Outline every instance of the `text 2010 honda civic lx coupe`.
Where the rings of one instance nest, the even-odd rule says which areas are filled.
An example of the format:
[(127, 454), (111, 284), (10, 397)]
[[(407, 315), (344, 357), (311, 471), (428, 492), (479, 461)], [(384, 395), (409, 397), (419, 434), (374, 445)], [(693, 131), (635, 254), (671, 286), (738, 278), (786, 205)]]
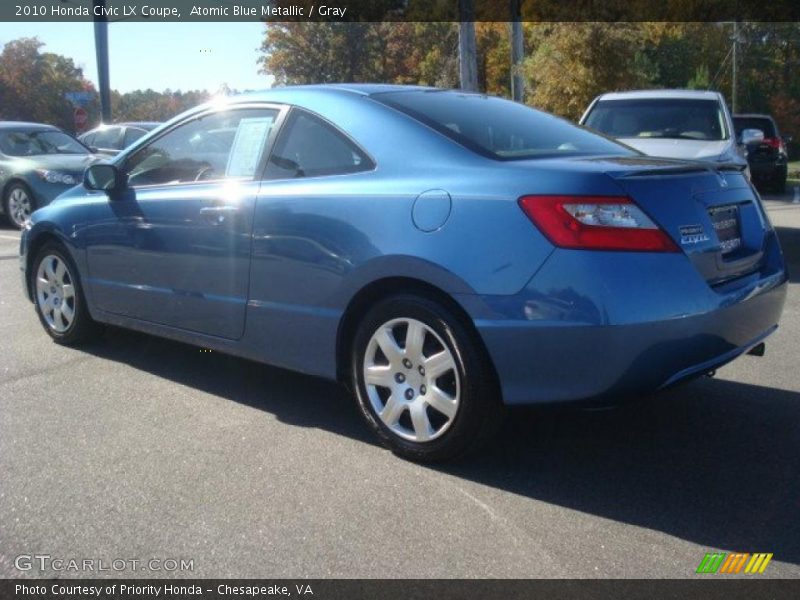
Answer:
[(23, 234), (21, 262), (24, 284), (46, 331), (60, 344), (82, 341), (102, 322), (131, 328), (319, 376), (348, 382), (369, 425), (392, 451), (415, 460), (441, 460), (474, 448), (493, 430), (504, 405), (616, 398), (651, 391), (709, 371), (754, 348), (776, 329), (785, 298), (787, 275), (776, 235), (753, 188), (738, 169), (649, 157), (545, 113), (501, 99), (455, 91), (375, 85), (286, 87), (197, 108), (156, 129), (112, 161), (87, 168), (84, 184), (34, 214)]

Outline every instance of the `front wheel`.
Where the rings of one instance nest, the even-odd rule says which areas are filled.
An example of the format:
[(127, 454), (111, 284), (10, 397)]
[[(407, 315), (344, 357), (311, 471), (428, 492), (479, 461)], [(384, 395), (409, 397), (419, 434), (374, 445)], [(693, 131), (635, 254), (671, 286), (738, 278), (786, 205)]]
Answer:
[(471, 332), (445, 307), (427, 298), (407, 295), (399, 295), (381, 301), (368, 312), (357, 330), (351, 361), (351, 378), (362, 414), (386, 447), (404, 458), (424, 462), (453, 459), (478, 448), (494, 432), (501, 421), (502, 407), (493, 371), (483, 350)]
[(90, 316), (82, 290), (76, 266), (66, 251), (60, 244), (48, 243), (39, 252), (34, 260), (31, 278), (36, 312), (45, 330), (56, 342), (67, 345), (77, 344), (92, 336), (99, 328)]
[(11, 224), (18, 229), (22, 229), (36, 207), (36, 201), (28, 187), (21, 183), (13, 183), (8, 188), (3, 199), (3, 206), (6, 217)]
[(773, 185), (773, 189), (776, 194), (785, 194), (787, 187), (787, 176), (786, 172), (778, 174), (775, 178)]

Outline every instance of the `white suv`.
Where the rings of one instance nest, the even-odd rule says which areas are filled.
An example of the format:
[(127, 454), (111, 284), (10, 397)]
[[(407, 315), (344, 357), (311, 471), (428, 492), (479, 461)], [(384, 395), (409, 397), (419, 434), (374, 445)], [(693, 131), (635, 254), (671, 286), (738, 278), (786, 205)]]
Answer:
[(690, 90), (652, 90), (608, 93), (598, 96), (590, 105), (580, 120), (581, 124), (612, 137), (648, 155), (671, 158), (708, 161), (715, 163), (733, 163), (745, 170), (747, 166), (744, 145), (751, 132), (743, 131), (743, 140), (737, 141), (731, 116), (723, 96), (718, 92)]

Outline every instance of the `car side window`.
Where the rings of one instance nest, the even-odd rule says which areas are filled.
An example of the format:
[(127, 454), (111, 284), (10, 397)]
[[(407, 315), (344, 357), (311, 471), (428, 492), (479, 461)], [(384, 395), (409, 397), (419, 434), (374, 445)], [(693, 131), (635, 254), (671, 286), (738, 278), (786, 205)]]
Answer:
[(82, 143), (88, 146), (94, 146), (94, 139), (97, 135), (94, 133), (88, 133), (90, 134), (86, 134), (80, 138), (79, 138)]
[(278, 109), (255, 108), (225, 110), (204, 115), (176, 127), (135, 152), (126, 161), (124, 169), (127, 173), (131, 186), (175, 184), (235, 178), (252, 179), (255, 175), (268, 141), (270, 132), (279, 113)]
[(288, 122), (279, 135), (269, 160), (265, 175), (265, 179), (277, 179), (309, 177), (339, 174), (348, 174), (374, 169), (374, 164), (367, 155), (343, 134), (326, 122), (304, 111), (295, 109)]
[(123, 147), (127, 147), (142, 137), (147, 133), (145, 130), (137, 128), (130, 127), (126, 129), (123, 142)]
[(119, 127), (107, 127), (97, 131), (94, 136), (94, 139), (92, 145), (98, 148), (104, 149), (118, 149), (120, 134), (121, 132)]

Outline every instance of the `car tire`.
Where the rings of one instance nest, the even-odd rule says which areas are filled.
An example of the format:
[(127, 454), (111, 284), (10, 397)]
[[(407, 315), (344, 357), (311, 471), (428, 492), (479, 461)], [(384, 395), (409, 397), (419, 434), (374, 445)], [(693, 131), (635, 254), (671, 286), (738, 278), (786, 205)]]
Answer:
[(432, 299), (413, 295), (396, 295), (380, 301), (369, 310), (357, 328), (351, 354), (351, 387), (355, 392), (361, 413), (383, 444), (400, 457), (419, 462), (437, 462), (456, 459), (480, 448), (499, 428), (504, 411), (493, 368), (475, 333), (470, 331), (451, 311)]
[(36, 312), (45, 330), (57, 343), (65, 345), (75, 345), (88, 340), (97, 334), (100, 328), (89, 313), (76, 265), (62, 245), (53, 241), (44, 245), (37, 254), (32, 265), (30, 282)]
[(3, 210), (7, 220), (13, 226), (18, 229), (22, 229), (25, 222), (36, 209), (38, 206), (35, 198), (28, 186), (21, 182), (14, 182), (6, 188), (3, 198)]
[(787, 186), (787, 174), (786, 170), (778, 172), (773, 181), (773, 191), (777, 194), (785, 194)]

